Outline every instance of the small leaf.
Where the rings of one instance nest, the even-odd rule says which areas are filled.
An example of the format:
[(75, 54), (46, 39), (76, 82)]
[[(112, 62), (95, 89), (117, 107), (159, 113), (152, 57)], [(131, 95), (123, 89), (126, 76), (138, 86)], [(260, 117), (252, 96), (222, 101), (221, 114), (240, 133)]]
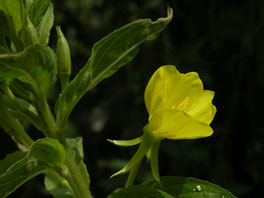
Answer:
[(66, 153), (61, 144), (57, 140), (49, 138), (40, 139), (32, 144), (31, 149), (26, 154), (18, 153), (14, 153), (6, 157), (4, 160), (0, 161), (0, 168), (2, 173), (0, 177), (0, 197), (3, 198), (7, 196), (28, 180), (34, 177), (39, 174), (43, 173), (48, 170), (54, 168), (61, 167), (65, 161)]
[(47, 45), (49, 43), (50, 31), (52, 27), (54, 22), (53, 5), (51, 2), (47, 10), (45, 15), (42, 18), (40, 22), (36, 27), (37, 32), (40, 44)]
[(92, 50), (92, 54), (87, 63), (84, 67), (66, 87), (56, 102), (55, 109), (59, 124), (62, 125), (66, 122), (71, 111), (84, 94), (95, 86), (104, 79), (115, 73), (118, 69), (132, 60), (138, 52), (138, 47), (152, 35), (161, 32), (168, 24), (172, 18), (172, 9), (169, 9), (169, 16), (166, 18), (161, 18), (154, 22), (149, 19), (138, 20), (122, 27), (122, 28), (116, 30), (105, 37), (95, 44)]
[(48, 9), (50, 4), (50, 0), (34, 0), (30, 8), (29, 12), (29, 16), (34, 26), (37, 26), (40, 22), (42, 19), (42, 18), (46, 13), (47, 9)]
[(27, 83), (34, 87), (37, 85), (46, 96), (54, 84), (56, 80), (56, 58), (54, 52), (48, 47), (37, 44), (30, 47), (20, 53), (14, 54), (6, 54), (0, 55), (0, 80), (5, 80), (8, 84), (12, 79), (16, 78), (25, 83)]
[[(170, 176), (164, 176), (166, 177), (161, 177), (161, 182), (162, 190), (178, 198), (236, 198), (236, 197), (226, 190), (214, 184), (201, 180), (193, 178), (189, 178)], [(159, 189), (160, 185), (155, 181), (151, 181), (149, 182), (144, 183), (150, 187), (151, 187)]]
[(161, 190), (146, 186), (147, 185), (134, 185), (136, 186), (132, 186), (125, 188), (118, 189), (113, 192), (109, 195), (108, 194), (107, 198), (136, 198), (134, 197), (143, 198), (174, 198), (174, 197)]

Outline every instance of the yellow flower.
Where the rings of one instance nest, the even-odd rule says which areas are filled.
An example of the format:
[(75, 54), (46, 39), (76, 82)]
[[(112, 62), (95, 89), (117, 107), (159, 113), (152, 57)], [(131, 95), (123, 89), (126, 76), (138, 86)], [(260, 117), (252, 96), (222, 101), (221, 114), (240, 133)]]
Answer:
[(142, 160), (146, 156), (149, 158), (153, 176), (156, 181), (160, 182), (160, 178), (158, 168), (158, 152), (161, 139), (165, 138), (172, 139), (195, 139), (210, 136), (213, 132), (212, 128), (208, 125), (212, 122), (216, 112), (216, 107), (211, 103), (214, 96), (214, 91), (204, 90), (203, 85), (197, 73), (193, 72), (183, 74), (178, 71), (175, 66), (168, 65), (160, 67), (152, 76), (146, 88), (144, 97), (147, 110), (149, 114), (149, 122), (144, 128), (144, 134), (140, 137), (130, 140), (109, 140), (110, 142), (120, 146), (132, 146), (138, 144), (140, 144), (137, 151), (126, 166), (111, 177), (128, 172), (130, 172), (126, 183), (126, 187), (132, 185)]
[(216, 111), (216, 107), (211, 103), (214, 96), (214, 91), (204, 90), (202, 82), (196, 72), (192, 72), (183, 74), (178, 71), (175, 66), (168, 65), (160, 67), (152, 76), (146, 88), (144, 97), (147, 110), (149, 114), (149, 123), (146, 125), (145, 130), (153, 133), (153, 135), (160, 138), (177, 139), (192, 139), (210, 136), (213, 132), (212, 128), (209, 126), (215, 115)]

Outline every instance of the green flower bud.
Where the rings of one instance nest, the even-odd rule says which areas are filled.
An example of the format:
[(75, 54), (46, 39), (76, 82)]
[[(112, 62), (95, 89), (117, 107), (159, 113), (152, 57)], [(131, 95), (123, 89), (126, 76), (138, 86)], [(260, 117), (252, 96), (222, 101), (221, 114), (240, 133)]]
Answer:
[(37, 33), (35, 28), (30, 19), (28, 15), (26, 14), (25, 24), (23, 29), (22, 30), (21, 35), (20, 37), (24, 46), (24, 48), (25, 48), (31, 45), (39, 43), (39, 41)]
[(60, 78), (62, 90), (64, 89), (67, 84), (68, 84), (71, 73), (71, 62), (70, 51), (68, 43), (61, 30), (59, 26), (57, 26), (56, 29), (58, 37), (56, 52), (57, 56), (58, 74), (59, 78)]

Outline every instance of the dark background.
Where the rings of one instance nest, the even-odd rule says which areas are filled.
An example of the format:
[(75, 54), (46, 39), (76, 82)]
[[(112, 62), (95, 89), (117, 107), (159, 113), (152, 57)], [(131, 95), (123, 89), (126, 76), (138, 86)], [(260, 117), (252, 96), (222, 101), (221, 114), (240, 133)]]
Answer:
[[(135, 59), (110, 78), (105, 80), (86, 95), (77, 106), (70, 117), (69, 136), (83, 136), (84, 140), (85, 159), (91, 178), (91, 189), (96, 198), (105, 197), (114, 189), (123, 186), (127, 176), (119, 176), (110, 180), (109, 176), (121, 168), (133, 154), (136, 148), (122, 148), (109, 144), (105, 139), (128, 139), (137, 137), (142, 134), (142, 128), (147, 122), (148, 117), (144, 104), (143, 96), (146, 85), (153, 72), (160, 66), (167, 64), (176, 65), (181, 72), (197, 71), (207, 89), (216, 91), (214, 102), (217, 108), (217, 113), (212, 125), (214, 135), (208, 138), (195, 140), (175, 141), (166, 140), (162, 142), (160, 150), (160, 175), (168, 175), (194, 177), (210, 181), (226, 188), (239, 197), (252, 198), (264, 197), (263, 179), (264, 175), (264, 127), (263, 123), (264, 73), (264, 0), (239, 0), (235, 1), (223, 0), (204, 1), (186, 0), (177, 0), (169, 2), (174, 11), (174, 17), (172, 21), (158, 39), (143, 44), (139, 53)], [(93, 44), (101, 38), (115, 29), (140, 18), (151, 18), (155, 20), (162, 16), (166, 16), (166, 2), (161, 0), (130, 1), (126, 0), (119, 1), (109, 0), (53, 0), (55, 8), (55, 24), (60, 25), (68, 40), (71, 48), (74, 76), (85, 63), (90, 55)], [(43, 188), (43, 176), (38, 176), (18, 189), (10, 198), (50, 197)], [(1, 131), (0, 138), (1, 158), (17, 149), (11, 139)], [(149, 165), (144, 163), (136, 182), (142, 182), (152, 178)], [(56, 41), (56, 34), (53, 28), (50, 44), (54, 48)], [(34, 129), (30, 129), (33, 136), (38, 137)]]

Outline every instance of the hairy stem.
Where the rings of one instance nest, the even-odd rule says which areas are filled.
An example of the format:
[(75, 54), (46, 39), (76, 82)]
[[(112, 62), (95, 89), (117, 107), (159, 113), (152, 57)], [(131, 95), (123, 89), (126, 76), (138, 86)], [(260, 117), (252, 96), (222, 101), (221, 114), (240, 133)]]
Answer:
[(92, 196), (89, 189), (89, 181), (86, 180), (82, 175), (78, 166), (74, 160), (73, 158), (72, 151), (68, 149), (67, 148), (67, 152), (66, 165), (72, 178), (69, 182), (70, 183), (75, 183), (73, 184), (77, 186), (78, 195), (79, 193), (80, 195), (81, 196), (77, 198), (91, 198)]

